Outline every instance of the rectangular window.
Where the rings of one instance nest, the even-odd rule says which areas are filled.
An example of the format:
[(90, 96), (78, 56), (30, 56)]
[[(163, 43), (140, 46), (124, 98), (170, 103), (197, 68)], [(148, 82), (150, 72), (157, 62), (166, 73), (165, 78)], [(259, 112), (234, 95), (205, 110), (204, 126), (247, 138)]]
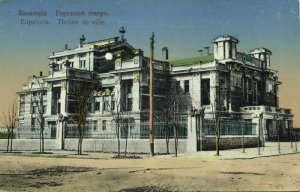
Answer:
[(93, 121), (93, 130), (96, 131), (97, 131), (97, 124), (98, 122), (97, 121)]
[(189, 80), (185, 80), (184, 83), (184, 91), (185, 93), (189, 93)]
[(106, 130), (106, 120), (102, 120), (102, 129), (103, 131)]
[(80, 63), (80, 68), (85, 68), (86, 66), (86, 60), (81, 60)]
[(50, 130), (51, 134), (50, 132), (50, 137), (52, 138), (56, 138), (56, 122), (54, 121), (50, 121), (49, 123), (48, 121), (48, 126)]
[(210, 105), (210, 79), (202, 79), (201, 82), (201, 104), (204, 105)]
[(105, 97), (104, 100), (103, 107), (103, 111), (109, 111), (109, 101), (108, 97)]
[(19, 112), (19, 116), (23, 116), (25, 113), (25, 104), (24, 103), (20, 103)]
[(132, 111), (132, 98), (127, 98), (127, 111)]
[(100, 111), (100, 102), (95, 102), (95, 111)]
[(37, 106), (32, 106), (32, 114), (37, 114), (38, 113), (38, 109)]
[(31, 120), (31, 131), (34, 131), (35, 129), (36, 124), (36, 120), (37, 119), (33, 118)]
[(81, 52), (80, 57), (85, 57), (86, 55), (86, 53), (82, 53)]
[(111, 110), (114, 110), (115, 108), (115, 102), (114, 97), (111, 102)]

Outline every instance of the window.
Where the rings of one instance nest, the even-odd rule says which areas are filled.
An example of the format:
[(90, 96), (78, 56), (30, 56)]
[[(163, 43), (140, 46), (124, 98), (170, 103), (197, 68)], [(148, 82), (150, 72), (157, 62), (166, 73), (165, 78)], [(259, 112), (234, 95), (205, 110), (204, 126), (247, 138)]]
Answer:
[(19, 112), (19, 116), (23, 116), (25, 113), (25, 103), (20, 103)]
[(49, 123), (48, 121), (48, 126), (50, 129), (50, 137), (52, 138), (56, 138), (56, 122), (54, 121), (50, 121)]
[(83, 57), (87, 56), (86, 55), (86, 53), (82, 53), (78, 56)]
[(106, 120), (102, 120), (102, 129), (103, 131), (106, 130)]
[(114, 110), (115, 108), (115, 100), (116, 99), (112, 98), (111, 105), (111, 110)]
[(86, 60), (81, 60), (80, 63), (80, 68), (85, 68), (86, 66)]
[(185, 80), (184, 83), (184, 91), (185, 93), (189, 93), (189, 80)]
[(104, 97), (103, 110), (104, 111), (109, 111), (109, 101), (108, 97)]
[(37, 106), (32, 106), (32, 114), (37, 114), (38, 113), (38, 109)]
[(127, 111), (132, 111), (132, 98), (127, 98)]
[(36, 120), (37, 119), (33, 118), (31, 120), (31, 131), (34, 131), (35, 130)]
[(95, 102), (95, 111), (100, 111), (100, 102)]
[(97, 124), (98, 122), (97, 121), (93, 121), (93, 130), (96, 131), (97, 131)]
[(42, 111), (44, 115), (47, 111), (47, 106), (45, 104), (43, 107), (43, 111)]
[(201, 82), (201, 101), (202, 105), (210, 105), (210, 79), (202, 79)]

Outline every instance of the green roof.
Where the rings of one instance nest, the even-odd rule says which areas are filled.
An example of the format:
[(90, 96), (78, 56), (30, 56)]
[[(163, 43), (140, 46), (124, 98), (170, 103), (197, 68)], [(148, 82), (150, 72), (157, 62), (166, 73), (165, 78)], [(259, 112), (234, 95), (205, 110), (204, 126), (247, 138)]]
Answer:
[(186, 65), (197, 64), (201, 62), (210, 62), (214, 61), (214, 55), (212, 54), (209, 55), (200, 57), (190, 58), (175, 60), (170, 61), (171, 65), (175, 67), (178, 66), (182, 66)]

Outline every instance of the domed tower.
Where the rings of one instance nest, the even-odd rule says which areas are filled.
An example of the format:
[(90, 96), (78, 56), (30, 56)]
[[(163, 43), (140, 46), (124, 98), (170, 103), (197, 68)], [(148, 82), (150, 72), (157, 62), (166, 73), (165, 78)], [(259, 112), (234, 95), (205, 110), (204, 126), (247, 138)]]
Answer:
[(222, 35), (217, 37), (212, 41), (214, 48), (214, 58), (218, 60), (227, 59), (233, 58), (234, 60), (236, 57), (236, 53), (237, 51), (236, 44), (240, 42), (239, 41), (238, 39), (232, 36), (228, 35)]
[(264, 61), (264, 66), (262, 67), (267, 68), (269, 69), (270, 67), (270, 56), (272, 53), (269, 49), (263, 48), (257, 48), (255, 49), (251, 51), (250, 50), (250, 54), (256, 58), (260, 59), (260, 60)]

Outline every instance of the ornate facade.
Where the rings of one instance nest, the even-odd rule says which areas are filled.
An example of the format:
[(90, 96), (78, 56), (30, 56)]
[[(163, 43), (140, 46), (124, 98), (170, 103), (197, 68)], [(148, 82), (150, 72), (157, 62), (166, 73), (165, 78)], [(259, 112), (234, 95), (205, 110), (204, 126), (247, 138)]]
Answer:
[[(59, 120), (59, 114), (69, 119), (65, 122), (69, 126), (77, 124), (74, 119), (74, 99), (71, 93), (72, 85), (76, 82), (97, 82), (97, 86), (89, 103), (89, 110), (87, 121), (90, 128), (86, 130), (90, 137), (107, 138), (115, 134), (112, 111), (116, 110), (117, 101), (122, 101), (122, 110), (130, 112), (130, 123), (136, 125), (129, 128), (131, 132), (122, 134), (130, 134), (131, 138), (144, 138), (147, 133), (147, 127), (143, 123), (148, 121), (149, 99), (149, 58), (144, 56), (143, 51), (132, 47), (123, 39), (114, 38), (85, 43), (83, 38), (77, 48), (70, 49), (66, 46), (64, 50), (52, 53), (50, 57), (50, 70), (48, 76), (33, 76), (19, 93), (20, 99), (20, 127), (31, 127), (31, 132), (37, 132), (40, 113), (45, 120), (45, 134), (50, 138), (62, 139), (62, 124)], [(292, 126), (293, 116), (290, 109), (279, 108), (278, 87), (282, 83), (278, 81), (277, 72), (271, 68), (270, 61), (271, 51), (264, 48), (255, 49), (248, 54), (237, 52), (238, 39), (228, 35), (216, 37), (212, 42), (214, 53), (204, 57), (172, 61), (154, 61), (154, 109), (159, 112), (168, 94), (169, 87), (172, 82), (179, 86), (185, 100), (185, 107), (180, 111), (183, 124), (182, 138), (186, 138), (191, 141), (187, 146), (187, 150), (195, 151), (198, 140), (195, 138), (199, 131), (199, 123), (191, 113), (192, 110), (204, 109), (204, 119), (214, 119), (217, 113), (222, 119), (241, 120), (256, 123), (256, 135), (261, 119), (261, 134), (263, 139), (268, 139), (274, 136), (274, 124), (280, 127), (283, 133)], [(20, 137), (29, 138), (30, 132)], [(201, 130), (202, 137), (205, 131)], [(70, 135), (73, 130), (69, 129)]]

